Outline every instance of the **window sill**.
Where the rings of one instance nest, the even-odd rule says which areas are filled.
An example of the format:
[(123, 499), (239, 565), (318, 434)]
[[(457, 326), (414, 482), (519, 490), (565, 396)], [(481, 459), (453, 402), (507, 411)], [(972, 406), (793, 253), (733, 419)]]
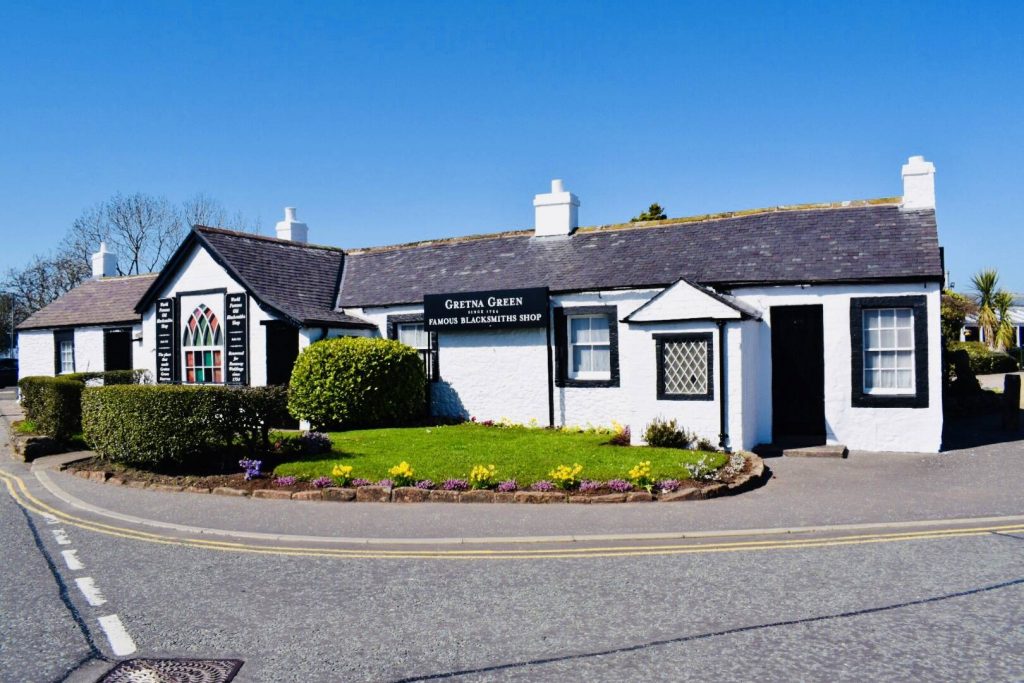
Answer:
[(582, 379), (566, 378), (558, 383), (558, 387), (583, 387), (600, 388), (619, 387), (619, 380), (608, 377), (603, 379)]

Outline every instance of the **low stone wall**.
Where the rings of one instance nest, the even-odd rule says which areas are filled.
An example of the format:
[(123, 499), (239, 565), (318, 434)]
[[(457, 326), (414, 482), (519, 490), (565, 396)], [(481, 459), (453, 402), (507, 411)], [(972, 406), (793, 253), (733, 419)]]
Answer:
[(124, 480), (107, 471), (79, 469), (71, 465), (64, 470), (79, 477), (102, 483), (163, 491), (223, 495), (227, 496), (315, 501), (389, 503), (415, 503), (430, 502), (453, 503), (498, 503), (549, 504), (554, 503), (595, 504), (651, 502), (674, 502), (707, 499), (736, 494), (755, 488), (766, 480), (768, 472), (761, 457), (751, 453), (743, 453), (751, 465), (729, 482), (718, 482), (702, 486), (684, 486), (670, 493), (654, 494), (643, 490), (592, 495), (561, 491), (531, 491), (501, 492), (486, 490), (453, 491), (420, 489), (413, 487), (390, 488), (370, 485), (357, 488), (330, 488), (293, 492), (277, 489), (258, 489), (251, 491), (230, 487), (207, 488), (196, 486), (191, 487)]

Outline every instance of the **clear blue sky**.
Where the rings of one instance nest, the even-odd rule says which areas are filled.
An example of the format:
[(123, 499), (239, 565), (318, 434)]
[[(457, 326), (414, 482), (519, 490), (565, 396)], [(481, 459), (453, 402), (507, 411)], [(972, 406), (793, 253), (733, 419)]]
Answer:
[(180, 200), (201, 190), (261, 221), (269, 233), (285, 205), (296, 205), (315, 242), (355, 247), (531, 226), (533, 196), (559, 176), (581, 197), (582, 224), (622, 222), (657, 200), (675, 216), (782, 204), (899, 195), (901, 162), (914, 153), (936, 162), (940, 235), (958, 289), (983, 265), (999, 267), (1006, 285), (1024, 292), (1024, 38), (1024, 2), (977, 2), (525, 3), (439, 2), (395, 3), (66, 3), (0, 4), (0, 239), (0, 271), (51, 247), (83, 209), (117, 192), (142, 191)]

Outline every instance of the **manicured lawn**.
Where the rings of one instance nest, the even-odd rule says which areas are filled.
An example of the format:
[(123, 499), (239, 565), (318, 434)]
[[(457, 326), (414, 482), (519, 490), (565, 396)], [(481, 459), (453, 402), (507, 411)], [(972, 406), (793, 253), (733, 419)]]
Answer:
[(376, 480), (388, 477), (388, 469), (404, 460), (413, 467), (416, 479), (430, 479), (438, 483), (449, 478), (466, 478), (473, 465), (496, 465), (498, 480), (515, 478), (522, 485), (549, 478), (548, 473), (558, 465), (578, 463), (584, 466), (582, 478), (601, 480), (626, 478), (628, 470), (641, 461), (650, 461), (654, 478), (688, 479), (684, 463), (695, 463), (705, 456), (709, 456), (709, 464), (717, 468), (727, 461), (725, 454), (665, 448), (616, 446), (609, 444), (610, 435), (606, 433), (569, 433), (542, 429), (489, 427), (473, 424), (446, 426), (356, 430), (330, 433), (334, 447), (331, 453), (283, 463), (273, 469), (276, 476), (318, 477), (330, 476), (333, 466), (340, 463), (353, 466), (352, 477)]

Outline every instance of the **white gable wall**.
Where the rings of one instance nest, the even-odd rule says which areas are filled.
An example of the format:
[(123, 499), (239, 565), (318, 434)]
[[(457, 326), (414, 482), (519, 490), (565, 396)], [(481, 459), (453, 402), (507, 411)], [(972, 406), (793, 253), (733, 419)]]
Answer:
[[(155, 298), (172, 298), (178, 293), (224, 288), (229, 293), (245, 292), (245, 288), (228, 274), (203, 247), (196, 245), (175, 276)], [(262, 322), (277, 319), (276, 315), (264, 310), (251, 295), (249, 301), (249, 342), (248, 346), (250, 385), (261, 386), (266, 384), (266, 330)], [(142, 327), (143, 335), (142, 351), (136, 353), (136, 367), (143, 367), (156, 376), (156, 308), (155, 303), (145, 310)], [(209, 301), (215, 303), (214, 309), (219, 315), (223, 308), (223, 294), (208, 294)], [(183, 302), (181, 312), (182, 321), (186, 320), (191, 311)], [(189, 296), (187, 301), (192, 305), (205, 298)], [(181, 334), (181, 328), (175, 332)]]
[[(941, 336), (939, 326), (940, 289), (938, 283), (895, 284), (767, 287), (736, 289), (731, 294), (763, 311), (765, 322), (770, 327), (770, 306), (820, 304), (823, 308), (825, 371), (825, 413), (827, 437), (830, 442), (846, 444), (852, 450), (937, 452), (941, 446), (942, 404)], [(929, 404), (927, 408), (869, 408), (852, 406), (850, 315), (850, 301), (856, 297), (895, 296), (900, 295), (925, 295), (928, 308), (928, 364)], [(757, 380), (758, 441), (771, 442), (771, 389), (772, 385), (770, 329), (762, 333), (755, 375)]]

